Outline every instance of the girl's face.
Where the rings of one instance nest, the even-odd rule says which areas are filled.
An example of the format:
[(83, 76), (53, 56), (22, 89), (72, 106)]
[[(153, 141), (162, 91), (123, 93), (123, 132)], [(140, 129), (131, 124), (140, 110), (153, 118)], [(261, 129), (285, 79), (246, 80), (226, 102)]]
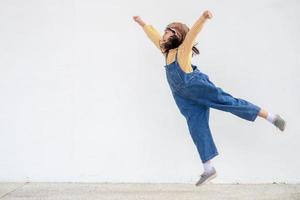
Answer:
[(164, 34), (161, 39), (160, 42), (160, 47), (166, 52), (171, 49), (177, 48), (180, 44), (180, 42), (181, 42), (175, 29), (167, 27), (164, 32)]
[(174, 31), (170, 29), (166, 28), (164, 32), (164, 34), (162, 38), (163, 42), (164, 42), (168, 41), (171, 36), (175, 35), (175, 31)]

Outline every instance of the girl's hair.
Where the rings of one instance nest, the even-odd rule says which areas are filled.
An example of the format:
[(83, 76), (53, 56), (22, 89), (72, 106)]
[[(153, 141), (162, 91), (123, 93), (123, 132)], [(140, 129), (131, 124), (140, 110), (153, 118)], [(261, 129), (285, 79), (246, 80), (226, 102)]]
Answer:
[[(162, 48), (163, 53), (167, 53), (168, 55), (169, 50), (172, 49), (176, 48), (180, 46), (184, 40), (186, 35), (189, 30), (188, 26), (179, 22), (173, 22), (166, 27), (166, 30), (169, 30), (174, 33), (173, 34), (165, 43), (161, 43), (160, 47)], [(195, 46), (199, 43), (196, 43), (192, 48), (192, 56), (199, 54), (200, 54), (199, 49)]]

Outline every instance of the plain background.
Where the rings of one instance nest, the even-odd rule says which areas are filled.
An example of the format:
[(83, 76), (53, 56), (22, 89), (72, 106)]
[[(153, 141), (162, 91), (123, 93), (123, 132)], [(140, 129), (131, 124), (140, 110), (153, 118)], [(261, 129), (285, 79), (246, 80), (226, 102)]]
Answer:
[(165, 26), (174, 21), (185, 22), (190, 28), (204, 10), (209, 9), (214, 15), (213, 19), (207, 22), (197, 39), (201, 55), (193, 58), (193, 64), (209, 76), (215, 84), (236, 97), (243, 98), (287, 119), (287, 127), (284, 134), (262, 118), (257, 118), (255, 122), (247, 121), (225, 112), (211, 109), (210, 126), (220, 155), (213, 160), (219, 174), (214, 183), (247, 183), (300, 182), (300, 136), (299, 132), (300, 100), (299, 60), (300, 50), (300, 4), (298, 0), (216, 1), (170, 0), (166, 1), (112, 0), (108, 1), (84, 0), (73, 1), (69, 0), (28, 0), (0, 0), (0, 181), (67, 181), (100, 182), (177, 182), (192, 183), (198, 179), (203, 170), (199, 155), (188, 131), (185, 119), (180, 113), (172, 97), (165, 76), (163, 57), (139, 26), (132, 20), (132, 16), (139, 15), (148, 23), (153, 25), (162, 34)]

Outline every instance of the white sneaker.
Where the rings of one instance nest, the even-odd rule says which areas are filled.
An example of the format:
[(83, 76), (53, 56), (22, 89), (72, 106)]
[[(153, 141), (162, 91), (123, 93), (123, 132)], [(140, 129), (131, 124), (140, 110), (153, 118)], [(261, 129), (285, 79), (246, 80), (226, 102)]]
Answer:
[(281, 118), (281, 116), (277, 114), (274, 116), (276, 116), (274, 120), (273, 124), (282, 131), (284, 131), (286, 124), (285, 120)]
[(202, 185), (209, 182), (210, 180), (214, 179), (217, 175), (217, 173), (214, 167), (213, 168), (210, 172), (203, 172), (200, 176), (200, 178), (195, 185), (198, 186)]

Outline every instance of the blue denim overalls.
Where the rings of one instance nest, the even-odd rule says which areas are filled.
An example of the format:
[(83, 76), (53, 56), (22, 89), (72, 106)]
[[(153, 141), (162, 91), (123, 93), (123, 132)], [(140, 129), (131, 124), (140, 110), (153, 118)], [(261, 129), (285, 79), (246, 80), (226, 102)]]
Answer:
[(210, 107), (213, 108), (231, 113), (246, 120), (255, 121), (261, 108), (243, 99), (237, 98), (234, 97), (224, 91), (219, 87), (217, 87), (210, 81), (208, 76), (200, 71), (196, 66), (192, 64), (193, 72), (189, 73), (184, 72), (177, 61), (177, 50), (175, 61), (167, 65), (167, 58), (165, 67), (167, 80), (176, 103), (182, 115), (186, 118), (190, 134), (199, 154), (200, 157), (203, 163), (211, 159), (219, 154), (214, 142), (209, 126), (209, 112)]

